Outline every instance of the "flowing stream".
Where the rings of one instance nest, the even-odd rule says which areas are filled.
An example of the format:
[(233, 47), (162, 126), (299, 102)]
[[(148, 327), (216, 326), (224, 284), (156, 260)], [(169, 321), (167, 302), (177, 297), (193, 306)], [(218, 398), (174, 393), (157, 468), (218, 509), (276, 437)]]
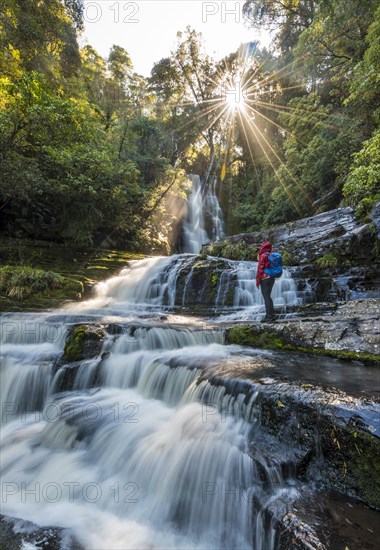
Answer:
[[(274, 498), (290, 498), (296, 489), (288, 485), (276, 460), (271, 461), (260, 447), (260, 426), (253, 422), (255, 394), (247, 402), (243, 394), (233, 398), (223, 389), (201, 379), (209, 365), (228, 360), (239, 354), (235, 347), (223, 346), (223, 329), (204, 325), (200, 322), (159, 313), (166, 289), (169, 302), (171, 285), (175, 286), (175, 276), (168, 267), (174, 259), (154, 258), (139, 262), (129, 271), (100, 285), (95, 299), (55, 313), (4, 316), (2, 322), (2, 352), (1, 393), (3, 425), (1, 429), (3, 513), (35, 522), (40, 525), (57, 525), (70, 528), (85, 548), (200, 548), (233, 548), (267, 550), (274, 546), (275, 531), (268, 520), (266, 509)], [(61, 359), (67, 330), (80, 322), (111, 323), (118, 327), (117, 334), (108, 333), (97, 358), (68, 365)]]
[[(47, 526), (55, 525), (70, 528), (83, 546), (89, 549), (231, 549), (270, 550), (276, 547), (276, 530), (271, 520), (270, 510), (297, 497), (298, 487), (291, 469), (285, 474), (278, 444), (263, 430), (256, 412), (257, 392), (229, 394), (224, 386), (211, 384), (203, 375), (217, 364), (240, 362), (245, 351), (236, 346), (223, 346), (223, 328), (219, 325), (171, 314), (170, 310), (177, 303), (186, 303), (186, 288), (179, 297), (176, 285), (180, 272), (195, 258), (190, 253), (168, 258), (150, 258), (130, 264), (120, 275), (98, 285), (95, 298), (58, 311), (39, 314), (7, 314), (2, 317), (1, 330), (2, 346), (1, 391), (2, 413), (1, 447), (2, 457), (2, 513)], [(233, 276), (236, 283), (233, 314), (236, 318), (263, 311), (261, 297), (254, 285), (256, 263), (230, 262), (229, 269), (221, 276), (216, 294), (216, 305), (223, 305), (226, 281)], [(66, 336), (73, 326), (83, 323), (108, 327), (96, 357), (71, 363), (62, 359)], [(192, 222), (187, 226), (188, 252), (198, 251), (205, 234), (202, 215), (197, 219), (200, 187), (194, 186)], [(303, 299), (297, 292), (290, 272), (286, 272), (274, 294), (275, 304), (283, 306), (299, 303)]]

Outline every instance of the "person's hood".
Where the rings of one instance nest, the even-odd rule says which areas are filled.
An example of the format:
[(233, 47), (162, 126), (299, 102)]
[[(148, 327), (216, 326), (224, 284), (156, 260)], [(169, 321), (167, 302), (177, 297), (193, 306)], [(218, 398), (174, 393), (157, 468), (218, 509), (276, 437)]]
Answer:
[(272, 245), (270, 242), (266, 241), (262, 243), (259, 252), (259, 254), (266, 253), (268, 253), (272, 251)]

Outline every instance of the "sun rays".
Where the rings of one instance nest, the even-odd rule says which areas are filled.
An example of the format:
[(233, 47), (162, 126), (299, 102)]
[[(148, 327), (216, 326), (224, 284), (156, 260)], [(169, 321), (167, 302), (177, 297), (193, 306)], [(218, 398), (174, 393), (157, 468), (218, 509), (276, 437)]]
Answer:
[[(302, 60), (276, 70), (272, 58), (259, 59), (250, 47), (241, 47), (238, 54), (229, 56), (217, 64), (202, 83), (203, 89), (199, 95), (194, 95), (194, 87), (190, 86), (194, 97), (179, 105), (184, 108), (196, 105), (197, 109), (195, 116), (193, 111), (190, 118), (180, 126), (199, 125), (201, 134), (209, 145), (209, 132), (214, 129), (213, 154), (219, 158), (221, 181), (229, 174), (229, 167), (242, 153), (237, 151), (237, 144), (243, 146), (250, 157), (256, 180), (261, 184), (256, 161), (262, 156), (271, 168), (274, 176), (296, 210), (301, 216), (300, 205), (303, 201), (310, 208), (313, 204), (313, 200), (299, 180), (289, 169), (280, 143), (283, 136), (292, 137), (299, 148), (308, 145), (302, 142), (302, 137), (294, 135), (286, 126), (285, 117), (290, 117), (301, 124), (321, 125), (333, 131), (338, 129), (343, 120), (331, 117), (327, 111), (320, 110), (318, 105), (303, 105), (301, 101), (295, 105), (284, 102), (278, 102), (278, 97), (294, 90), (304, 88), (304, 84), (294, 84), (298, 70), (302, 64)], [(196, 85), (200, 86), (199, 79)]]

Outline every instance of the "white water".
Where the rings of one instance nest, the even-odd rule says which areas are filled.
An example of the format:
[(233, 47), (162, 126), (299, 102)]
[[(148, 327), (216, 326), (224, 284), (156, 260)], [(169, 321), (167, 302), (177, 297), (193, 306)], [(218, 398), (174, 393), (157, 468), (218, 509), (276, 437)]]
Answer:
[[(269, 481), (264, 489), (255, 462), (248, 454), (250, 424), (241, 418), (249, 418), (254, 402), (243, 405), (245, 395), (226, 400), (225, 391), (214, 391), (207, 381), (199, 384), (200, 369), (229, 357), (232, 350), (222, 345), (222, 331), (170, 326), (148, 326), (130, 329), (127, 325), (124, 333), (107, 339), (103, 347), (110, 353), (109, 358), (86, 361), (75, 371), (73, 390), (59, 393), (65, 369), (56, 371), (54, 364), (62, 346), (61, 336), (53, 343), (40, 340), (32, 344), (24, 344), (20, 334), (17, 354), (7, 354), (2, 373), (8, 383), (2, 385), (3, 428), (1, 432), (3, 513), (33, 521), (41, 525), (57, 525), (70, 528), (86, 548), (166, 548), (241, 548), (270, 549), (273, 544), (274, 531), (265, 526), (264, 506), (285, 485), (279, 473), (276, 478), (276, 490)], [(221, 415), (217, 409), (229, 408), (235, 401), (240, 411), (246, 411), (239, 417)], [(95, 369), (99, 379), (98, 388), (90, 389)], [(3, 341), (16, 338), (3, 326)], [(17, 316), (10, 316), (4, 322), (17, 326)], [(262, 467), (270, 472), (270, 465), (263, 460)], [(209, 394), (205, 400), (201, 396), (208, 387)], [(43, 323), (50, 323), (47, 315)]]
[[(184, 224), (183, 228), (184, 238), (184, 245), (183, 249), (184, 253), (199, 254), (203, 244), (221, 240), (224, 236), (222, 213), (216, 193), (216, 186), (217, 182), (216, 177), (208, 184), (203, 196), (202, 184), (199, 176), (195, 175), (191, 177), (193, 183), (188, 202), (188, 219)], [(206, 232), (206, 216), (209, 216), (210, 234)]]
[[(219, 321), (231, 321), (236, 320), (259, 319), (265, 315), (265, 309), (264, 302), (261, 291), (256, 286), (257, 262), (230, 262), (231, 266), (236, 270), (237, 276), (237, 282), (235, 290), (234, 305), (238, 310), (219, 317)], [(276, 280), (271, 295), (276, 312), (286, 312), (286, 308), (290, 306), (296, 306), (302, 303), (300, 294), (297, 291), (296, 285), (289, 270), (284, 267), (282, 276)], [(224, 305), (222, 303), (217, 305)]]
[(205, 229), (204, 204), (202, 193), (202, 186), (199, 176), (191, 176), (193, 181), (192, 190), (189, 197), (188, 203), (189, 207), (188, 216), (188, 221), (184, 223), (184, 252), (195, 254), (199, 253), (203, 245), (209, 241), (209, 238)]
[[(194, 256), (185, 254), (168, 257), (158, 257), (133, 262), (117, 276), (110, 279), (98, 285), (96, 298), (70, 307), (77, 311), (87, 311), (92, 310), (98, 313), (107, 310), (108, 314), (112, 313), (125, 316), (126, 312), (141, 313), (152, 311), (160, 311), (178, 306), (187, 306), (188, 289), (191, 285), (193, 274)], [(224, 315), (219, 317), (219, 321), (251, 319), (260, 319), (265, 315), (264, 301), (260, 290), (256, 288), (256, 282), (257, 262), (249, 262), (227, 261), (228, 269), (220, 271), (217, 285), (215, 300), (210, 306), (223, 311)], [(285, 268), (282, 277), (276, 280), (272, 293), (272, 298), (277, 312), (285, 315), (289, 307), (300, 305), (303, 301), (305, 292), (298, 292), (290, 271)], [(234, 294), (234, 303), (231, 312), (226, 313), (224, 308), (228, 293), (232, 287)], [(187, 272), (181, 294), (177, 287), (178, 278), (182, 272)], [(216, 258), (208, 257), (205, 263), (219, 260)]]
[(217, 179), (213, 178), (212, 182), (208, 185), (205, 200), (205, 206), (207, 213), (211, 216), (212, 226), (212, 232), (211, 239), (216, 242), (224, 238), (225, 235), (223, 225), (223, 219), (222, 212), (216, 192)]
[[(70, 528), (86, 549), (232, 549), (271, 550), (275, 543), (275, 533), (264, 512), (277, 500), (294, 499), (295, 492), (282, 477), (279, 461), (261, 449), (264, 439), (255, 412), (255, 393), (247, 400), (246, 394), (229, 395), (223, 386), (214, 386), (202, 378), (202, 373), (225, 361), (238, 361), (239, 349), (223, 346), (223, 330), (167, 315), (166, 311), (176, 303), (176, 284), (181, 270), (189, 266), (194, 256), (182, 255), (169, 258), (153, 258), (131, 263), (120, 275), (98, 285), (96, 298), (55, 313), (3, 316), (1, 325), (2, 487), (2, 513), (32, 521), (43, 526), (55, 525)], [(98, 357), (67, 365), (62, 359), (65, 338), (72, 325), (90, 321), (102, 324), (117, 323), (120, 330), (107, 336)], [(226, 296), (223, 286), (227, 279), (236, 278), (235, 309), (258, 312), (263, 308), (261, 295), (254, 286), (256, 263), (230, 262), (231, 269), (220, 276), (216, 305), (223, 306)], [(188, 247), (197, 252), (205, 237), (204, 222), (200, 210), (200, 183), (195, 183), (192, 204), (191, 229), (188, 233)], [(274, 288), (275, 306), (294, 304), (298, 299), (289, 272)], [(179, 303), (185, 302), (186, 289)]]

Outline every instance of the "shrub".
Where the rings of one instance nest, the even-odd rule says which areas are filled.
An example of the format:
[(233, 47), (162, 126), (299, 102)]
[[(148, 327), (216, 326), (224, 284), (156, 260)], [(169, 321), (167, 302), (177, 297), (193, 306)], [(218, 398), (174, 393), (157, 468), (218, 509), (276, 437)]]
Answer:
[(26, 266), (5, 266), (0, 268), (0, 291), (4, 293), (9, 297), (21, 300), (30, 295), (50, 289), (62, 287), (65, 279), (60, 275), (52, 271), (46, 271)]
[(343, 192), (346, 202), (356, 208), (357, 214), (364, 220), (380, 198), (380, 130), (373, 137), (365, 142), (362, 150), (354, 155), (354, 160), (352, 165), (346, 182), (343, 189)]
[(316, 260), (316, 263), (319, 267), (324, 269), (329, 268), (334, 268), (338, 266), (339, 262), (339, 258), (337, 257), (332, 253), (328, 253)]

